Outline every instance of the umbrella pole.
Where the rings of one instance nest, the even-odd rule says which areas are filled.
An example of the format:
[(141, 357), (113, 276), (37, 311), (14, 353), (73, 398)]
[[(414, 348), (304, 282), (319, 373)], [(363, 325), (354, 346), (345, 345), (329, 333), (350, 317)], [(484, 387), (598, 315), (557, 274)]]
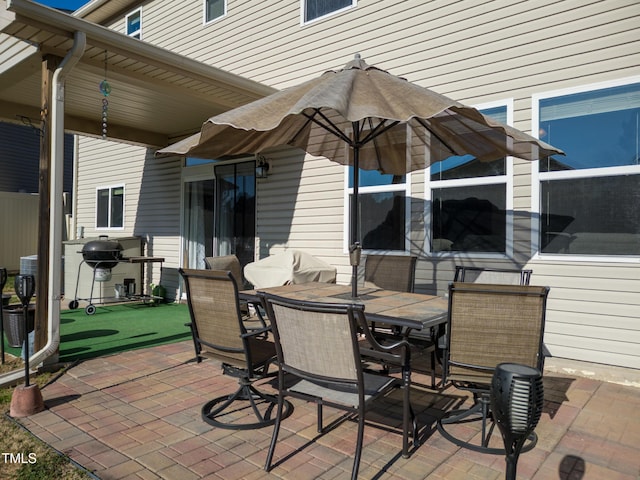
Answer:
[[(354, 167), (353, 179), (354, 184), (353, 195), (351, 201), (350, 250), (350, 256), (352, 268), (352, 298), (357, 297), (358, 268), (360, 257), (360, 246), (358, 240), (358, 227), (359, 223), (358, 214), (359, 175), (359, 151), (358, 140), (356, 137), (353, 149), (354, 160), (353, 169)], [(354, 125), (354, 137), (358, 135), (357, 125), (357, 121)]]

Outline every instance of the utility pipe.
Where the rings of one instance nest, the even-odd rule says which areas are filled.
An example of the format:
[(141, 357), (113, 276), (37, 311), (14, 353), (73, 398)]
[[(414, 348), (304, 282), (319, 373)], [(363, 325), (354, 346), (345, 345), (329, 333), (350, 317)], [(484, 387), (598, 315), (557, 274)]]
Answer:
[[(47, 342), (44, 347), (31, 355), (28, 362), (32, 365), (38, 365), (55, 353), (59, 347), (60, 339), (59, 327), (60, 323), (62, 236), (63, 202), (64, 150), (64, 90), (66, 77), (79, 61), (84, 53), (86, 46), (86, 36), (84, 32), (75, 31), (73, 45), (52, 76), (52, 87), (53, 100), (51, 104), (50, 146), (51, 170), (50, 201), (49, 262), (49, 277), (47, 297), (48, 305), (48, 335)], [(21, 374), (17, 372), (11, 372), (0, 377), (0, 386), (11, 383), (20, 378)]]

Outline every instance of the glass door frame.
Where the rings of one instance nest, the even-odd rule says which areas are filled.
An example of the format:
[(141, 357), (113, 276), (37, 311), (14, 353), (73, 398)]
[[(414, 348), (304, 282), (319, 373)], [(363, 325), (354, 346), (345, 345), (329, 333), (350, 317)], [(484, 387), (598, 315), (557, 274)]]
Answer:
[[(219, 214), (219, 206), (217, 202), (215, 167), (240, 163), (254, 162), (252, 171), (255, 173), (255, 159), (251, 157), (224, 162), (215, 160), (198, 162), (198, 164), (191, 166), (186, 166), (186, 158), (181, 170), (180, 199), (180, 245), (179, 264), (182, 268), (186, 268), (185, 264), (187, 256), (188, 241), (187, 236), (188, 232), (187, 225), (188, 218), (186, 192), (187, 194), (187, 184), (194, 182), (210, 180), (214, 182), (214, 218), (212, 219), (214, 226), (212, 242), (211, 246), (215, 252), (218, 247), (218, 233), (217, 228), (218, 220), (215, 216)], [(255, 202), (257, 202), (257, 183), (254, 176), (255, 188), (254, 186)], [(185, 293), (182, 289), (182, 283), (180, 289), (180, 298), (183, 298)], [(254, 214), (254, 221), (256, 223), (257, 207)]]

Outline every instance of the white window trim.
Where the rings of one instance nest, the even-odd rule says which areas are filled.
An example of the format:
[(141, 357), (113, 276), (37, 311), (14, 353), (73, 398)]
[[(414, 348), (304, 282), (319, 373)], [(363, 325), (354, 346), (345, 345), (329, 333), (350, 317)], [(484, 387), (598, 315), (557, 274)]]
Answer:
[(202, 11), (203, 25), (207, 26), (217, 22), (224, 18), (228, 15), (228, 1), (224, 0), (224, 10), (222, 15), (211, 20), (207, 20), (207, 0), (203, 0), (202, 7)]
[(334, 11), (322, 16), (313, 19), (305, 22), (306, 0), (300, 0), (300, 25), (302, 26), (309, 25), (330, 17), (349, 10), (353, 9), (357, 7), (357, 0), (351, 0), (351, 5)]
[[(380, 185), (372, 186), (360, 186), (358, 190), (359, 195), (373, 193), (386, 193), (400, 191), (405, 192), (405, 247), (403, 251), (397, 250), (383, 250), (363, 249), (363, 253), (368, 254), (389, 254), (391, 253), (401, 255), (410, 253), (411, 217), (411, 173), (405, 174), (405, 183), (401, 184)], [(350, 196), (353, 192), (353, 187), (349, 187), (349, 166), (344, 166), (344, 189), (343, 240), (343, 253), (347, 254), (349, 251), (350, 240), (349, 236), (350, 230), (350, 224), (351, 208)], [(406, 157), (408, 163), (410, 159), (409, 157), (411, 150), (411, 132), (407, 126)], [(351, 147), (345, 145), (346, 150)]]
[[(125, 16), (125, 32), (127, 36), (134, 37), (134, 35), (139, 34), (139, 39), (142, 40), (143, 38), (143, 17), (142, 6), (132, 11)], [(135, 31), (130, 33), (128, 32), (129, 20), (130, 17), (137, 13), (139, 13), (140, 21), (140, 28)]]
[[(532, 260), (551, 260), (573, 262), (640, 263), (640, 259), (636, 256), (590, 255), (580, 255), (545, 253), (540, 253), (540, 231), (539, 227), (540, 207), (540, 182), (546, 180), (580, 178), (634, 174), (640, 174), (640, 166), (622, 166), (555, 172), (539, 172), (539, 160), (531, 162), (531, 236)], [(640, 83), (640, 76), (632, 76), (619, 79), (559, 89), (533, 94), (531, 106), (532, 118), (532, 132), (539, 138), (540, 119), (539, 114), (539, 105), (541, 100), (567, 95), (582, 93), (636, 83)]]
[[(100, 186), (96, 187), (95, 197), (95, 220), (94, 224), (96, 230), (103, 231), (121, 231), (125, 230), (126, 220), (125, 214), (126, 210), (126, 189), (125, 184), (117, 184), (113, 185), (108, 185)], [(121, 187), (123, 190), (123, 205), (122, 207), (123, 223), (122, 227), (111, 227), (111, 196), (112, 190), (116, 189)], [(98, 227), (98, 192), (102, 190), (106, 190), (109, 189), (109, 198), (108, 221), (109, 226), (105, 227)]]
[[(453, 258), (508, 259), (513, 258), (514, 246), (514, 236), (513, 207), (514, 209), (513, 157), (506, 156), (505, 175), (442, 180), (431, 180), (428, 166), (425, 170), (425, 201), (428, 206), (425, 210), (424, 232), (425, 236), (424, 253), (430, 257), (441, 258)], [(505, 253), (452, 251), (431, 251), (431, 229), (432, 215), (431, 206), (432, 190), (436, 188), (443, 188), (488, 185), (505, 184), (506, 194), (506, 224)], [(507, 125), (513, 125), (514, 99), (509, 97), (508, 99), (500, 100), (474, 105), (476, 109), (481, 110), (502, 107), (506, 107)], [(425, 156), (428, 153), (425, 146)]]

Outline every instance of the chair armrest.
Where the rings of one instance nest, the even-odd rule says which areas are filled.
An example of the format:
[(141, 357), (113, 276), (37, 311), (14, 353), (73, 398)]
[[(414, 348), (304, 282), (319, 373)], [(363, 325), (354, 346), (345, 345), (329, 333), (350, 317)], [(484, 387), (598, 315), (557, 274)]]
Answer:
[[(364, 347), (360, 348), (361, 355), (383, 361), (398, 364), (408, 367), (410, 364), (411, 345), (407, 339), (408, 333), (411, 329), (421, 330), (422, 326), (420, 322), (377, 315), (366, 315), (364, 325), (360, 325), (368, 344), (366, 348)], [(369, 325), (371, 322), (380, 322), (397, 327), (406, 332), (398, 339), (395, 338), (393, 343), (383, 345), (379, 343)]]
[(242, 291), (238, 292), (238, 297), (241, 301), (245, 301), (249, 303), (253, 303), (260, 304), (262, 303), (261, 299), (255, 290), (245, 290), (247, 291)]
[(241, 338), (247, 338), (259, 336), (264, 334), (267, 333), (271, 332), (271, 328), (269, 327), (262, 327), (264, 328), (252, 329), (246, 333), (242, 334), (241, 333)]

